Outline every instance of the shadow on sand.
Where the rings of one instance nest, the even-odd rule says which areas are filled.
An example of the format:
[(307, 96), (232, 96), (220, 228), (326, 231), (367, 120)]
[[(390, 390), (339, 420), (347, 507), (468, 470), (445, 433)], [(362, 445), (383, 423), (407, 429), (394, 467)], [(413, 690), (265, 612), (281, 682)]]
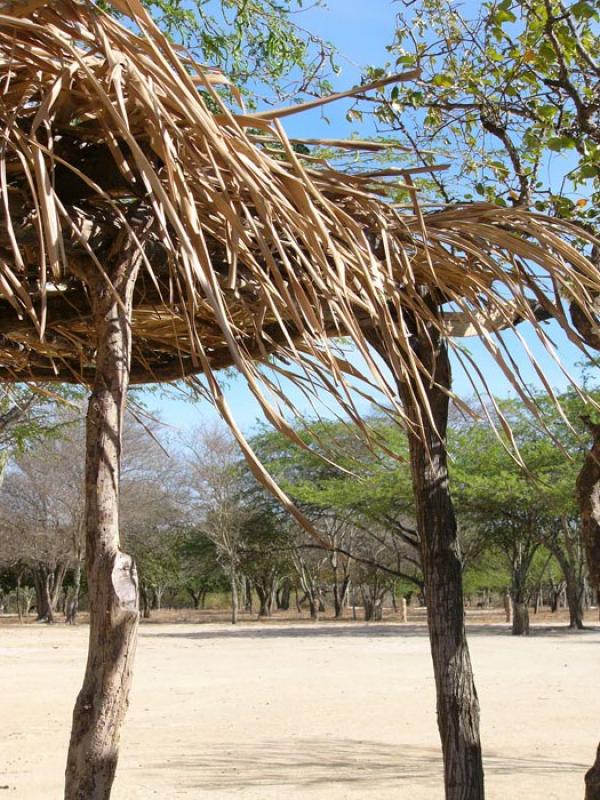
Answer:
[[(159, 627), (142, 628), (142, 635), (147, 634), (153, 637), (178, 638), (198, 640), (243, 639), (312, 638), (328, 637), (339, 638), (428, 637), (426, 624), (406, 624), (384, 623), (378, 624), (325, 622), (321, 623), (253, 622), (215, 629), (203, 629), (201, 624), (195, 624), (192, 630), (186, 629), (186, 623), (179, 623), (177, 631), (161, 631)], [(573, 631), (564, 626), (542, 626), (531, 628), (530, 638), (549, 637), (567, 638), (582, 637), (600, 632), (600, 627), (590, 627), (580, 631)], [(466, 626), (469, 637), (482, 635), (512, 638), (509, 625), (504, 624), (479, 624)]]
[[(439, 750), (432, 748), (420, 748), (403, 745), (392, 745), (381, 742), (346, 739), (298, 739), (291, 737), (283, 741), (263, 741), (204, 746), (202, 751), (187, 755), (175, 754), (163, 761), (145, 765), (145, 770), (159, 772), (166, 768), (178, 771), (183, 785), (207, 790), (222, 791), (264, 786), (279, 786), (284, 790), (289, 787), (311, 787), (328, 784), (368, 785), (371, 797), (376, 788), (431, 780), (432, 785), (439, 785), (442, 780), (442, 765)], [(488, 774), (533, 775), (548, 776), (570, 772), (583, 774), (587, 768), (584, 764), (537, 758), (506, 758), (490, 755), (485, 758), (485, 769)]]

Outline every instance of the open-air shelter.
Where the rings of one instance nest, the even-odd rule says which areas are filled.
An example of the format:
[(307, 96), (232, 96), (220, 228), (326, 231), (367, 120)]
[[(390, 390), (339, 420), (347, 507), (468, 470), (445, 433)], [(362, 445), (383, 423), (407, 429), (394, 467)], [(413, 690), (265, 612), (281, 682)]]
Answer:
[[(454, 336), (478, 334), (518, 392), (527, 393), (510, 352), (502, 344), (501, 331), (528, 322), (545, 348), (553, 350), (542, 320), (553, 319), (571, 341), (585, 349), (585, 338), (568, 313), (574, 303), (585, 324), (594, 324), (594, 300), (600, 293), (600, 273), (576, 245), (587, 237), (569, 225), (519, 209), (480, 204), (424, 212), (420, 208), (410, 166), (340, 172), (320, 154), (319, 142), (288, 140), (280, 120), (297, 108), (254, 113), (233, 111), (222, 90), (236, 92), (219, 72), (197, 65), (158, 30), (138, 0), (113, 0), (127, 20), (123, 25), (88, 0), (29, 0), (5, 4), (0, 17), (0, 379), (6, 382), (75, 382), (90, 387), (86, 449), (87, 563), (91, 618), (90, 649), (84, 684), (75, 709), (65, 791), (68, 799), (109, 797), (116, 764), (120, 724), (126, 709), (138, 617), (135, 565), (120, 549), (118, 507), (122, 416), (129, 384), (171, 382), (197, 375), (237, 437), (257, 477), (303, 520), (250, 452), (226, 404), (217, 370), (233, 366), (245, 377), (272, 424), (295, 436), (271, 394), (265, 366), (280, 358), (304, 375), (327, 376), (326, 385), (353, 415), (348, 364), (330, 342), (340, 337), (350, 340), (363, 358), (365, 376), (386, 398), (409, 433), (423, 551), (448, 797), (483, 797), (477, 707), (465, 639), (455, 525), (449, 524), (444, 435), (451, 389), (448, 355)], [(386, 148), (385, 143), (328, 142), (332, 149)], [(390, 202), (390, 181), (410, 199), (406, 209)], [(366, 89), (417, 77), (410, 73), (381, 80)], [(517, 336), (527, 357), (533, 360), (526, 340)]]

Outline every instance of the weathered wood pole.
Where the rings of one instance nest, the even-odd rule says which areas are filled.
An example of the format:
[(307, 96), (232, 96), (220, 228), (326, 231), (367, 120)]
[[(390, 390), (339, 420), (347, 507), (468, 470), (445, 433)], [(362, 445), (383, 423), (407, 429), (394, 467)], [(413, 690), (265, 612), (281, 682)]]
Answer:
[[(421, 400), (417, 386), (404, 376), (395, 376), (405, 414), (417, 433), (408, 435), (411, 469), (425, 589), (429, 634), (436, 686), (438, 722), (442, 746), (446, 800), (484, 800), (484, 778), (479, 728), (479, 707), (464, 624), (464, 605), (461, 558), (456, 517), (449, 486), (446, 442), (451, 374), (447, 344), (434, 325), (413, 325), (411, 342), (415, 355), (434, 379), (424, 383), (425, 398)], [(394, 372), (382, 342), (371, 334), (371, 343)], [(433, 302), (432, 312), (437, 313)]]
[(139, 618), (137, 574), (132, 558), (120, 550), (119, 523), (119, 489), (123, 417), (128, 386), (131, 354), (131, 309), (133, 289), (138, 268), (138, 255), (125, 246), (119, 255), (119, 262), (111, 272), (107, 270), (112, 286), (100, 275), (86, 276), (97, 335), (95, 378), (88, 406), (86, 429), (86, 562), (90, 610), (90, 627), (88, 657), (83, 684), (75, 705), (66, 771), (65, 800), (105, 800), (109, 798), (117, 764), (120, 730), (127, 709)]

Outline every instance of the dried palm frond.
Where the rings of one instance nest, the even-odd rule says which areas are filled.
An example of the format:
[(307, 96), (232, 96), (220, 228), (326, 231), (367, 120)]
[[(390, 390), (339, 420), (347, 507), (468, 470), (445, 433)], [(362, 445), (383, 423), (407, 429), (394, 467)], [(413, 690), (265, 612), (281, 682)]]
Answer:
[[(562, 223), (521, 210), (478, 204), (423, 214), (407, 167), (359, 175), (338, 172), (321, 159), (302, 158), (278, 122), (291, 110), (234, 114), (217, 90), (226, 80), (216, 71), (194, 64), (158, 30), (138, 0), (112, 0), (138, 30), (125, 27), (86, 0), (32, 1), (5, 5), (0, 18), (0, 380), (90, 382), (94, 374), (96, 338), (86, 274), (108, 275), (107, 265), (125, 235), (143, 258), (133, 298), (131, 383), (169, 381), (203, 372), (211, 396), (233, 426), (214, 371), (232, 364), (244, 375), (271, 422), (293, 434), (265, 391), (259, 363), (279, 354), (305, 368), (313, 361), (330, 374), (330, 388), (351, 406), (346, 372), (329, 340), (333, 337), (349, 337), (364, 359), (371, 382), (403, 414), (396, 392), (370, 351), (367, 332), (377, 332), (396, 378), (410, 375), (417, 388), (433, 378), (410, 346), (416, 325), (431, 325), (445, 334), (474, 332), (483, 339), (516, 390), (527, 393), (517, 369), (494, 339), (495, 332), (528, 320), (545, 346), (552, 348), (540, 323), (539, 308), (554, 318), (576, 345), (585, 346), (568, 322), (563, 307), (573, 299), (593, 321), (593, 299), (600, 291), (600, 274), (573, 243), (584, 235)], [(408, 190), (415, 203), (406, 213), (388, 203), (390, 177)], [(380, 80), (366, 89), (415, 76), (409, 73)], [(433, 297), (446, 314), (434, 314), (424, 297)], [(377, 144), (350, 141), (347, 147), (373, 149)], [(332, 142), (305, 139), (309, 146)]]

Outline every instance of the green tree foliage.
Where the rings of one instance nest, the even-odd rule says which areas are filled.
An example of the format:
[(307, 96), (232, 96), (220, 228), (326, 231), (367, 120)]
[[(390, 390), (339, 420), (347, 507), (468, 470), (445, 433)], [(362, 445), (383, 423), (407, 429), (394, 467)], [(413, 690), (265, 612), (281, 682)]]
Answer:
[[(508, 441), (500, 440), (487, 424), (477, 422), (453, 427), (450, 449), (456, 454), (452, 472), (452, 485), (467, 551), (471, 550), (473, 565), (467, 565), (474, 576), (483, 577), (494, 563), (500, 561), (515, 604), (525, 607), (544, 578), (544, 570), (556, 569), (555, 559), (566, 578), (572, 627), (581, 627), (585, 571), (575, 494), (575, 481), (585, 453), (586, 435), (580, 416), (584, 411), (583, 403), (575, 392), (568, 392), (560, 397), (564, 417), (549, 398), (539, 398), (550, 431), (541, 429), (538, 421), (520, 401), (505, 401), (501, 405), (510, 425), (525, 468), (516, 462)], [(492, 572), (491, 586), (497, 589), (499, 575)]]
[[(288, 493), (298, 502), (307, 507), (327, 509), (340, 513), (358, 513), (367, 519), (393, 525), (412, 518), (412, 489), (410, 475), (406, 462), (408, 451), (406, 440), (399, 426), (389, 424), (383, 419), (372, 419), (368, 422), (381, 443), (379, 447), (375, 438), (375, 452), (371, 451), (360, 436), (350, 427), (342, 423), (332, 422), (317, 423), (298, 433), (305, 445), (305, 449), (299, 448), (283, 436), (274, 432), (266, 432), (253, 439), (253, 447)], [(335, 464), (327, 459), (334, 454)]]
[[(297, 431), (305, 445), (304, 449), (292, 444), (280, 434), (267, 432), (253, 440), (253, 446), (261, 459), (286, 491), (313, 521), (331, 549), (334, 560), (330, 565), (333, 572), (339, 570), (334, 555), (352, 556), (365, 575), (374, 569), (378, 576), (383, 571), (387, 577), (404, 578), (420, 583), (411, 481), (407, 463), (408, 451), (406, 440), (399, 426), (390, 424), (386, 419), (373, 418), (368, 422), (374, 434), (375, 448), (371, 451), (352, 428), (337, 422), (322, 422), (312, 426), (310, 431)], [(335, 454), (335, 465), (326, 459)]]
[(287, 579), (294, 570), (290, 553), (292, 526), (288, 523), (282, 523), (281, 515), (275, 510), (262, 491), (258, 490), (251, 495), (245, 494), (246, 502), (250, 503), (254, 511), (244, 521), (242, 537), (240, 565), (241, 572), (251, 583), (258, 597), (260, 616), (271, 616), (275, 594), (281, 581)]
[[(593, 0), (492, 0), (479, 4), (457, 4), (449, 0), (423, 0), (405, 3), (398, 15), (395, 37), (389, 48), (397, 66), (420, 66), (423, 78), (414, 84), (400, 84), (377, 109), (377, 116), (419, 150), (423, 163), (450, 161), (451, 169), (425, 182), (428, 189), (449, 203), (482, 198), (499, 204), (522, 203), (591, 225), (596, 221), (600, 196), (600, 60), (600, 6)], [(424, 151), (435, 148), (433, 157)]]
[[(319, 93), (330, 91), (329, 74), (338, 70), (334, 58), (334, 46), (302, 27), (303, 0), (170, 0), (142, 0), (160, 26), (172, 39), (188, 48), (198, 62), (221, 69), (246, 96), (252, 104), (252, 95), (263, 94), (272, 99), (276, 96), (289, 97), (301, 92), (309, 91)], [(105, 8), (112, 9), (108, 1), (103, 3)]]
[(0, 388), (0, 454), (4, 453), (5, 458), (16, 452), (22, 452), (29, 446), (39, 446), (44, 437), (51, 435), (59, 435), (64, 428), (70, 426), (78, 416), (80, 403), (84, 392), (80, 387), (58, 386), (47, 387), (41, 386), (31, 387), (25, 384), (7, 385)]
[(179, 585), (191, 598), (195, 608), (203, 608), (207, 594), (215, 592), (225, 592), (228, 587), (228, 579), (219, 560), (215, 543), (199, 529), (193, 527), (183, 532), (178, 538), (176, 545), (176, 553), (178, 560), (178, 579)]

